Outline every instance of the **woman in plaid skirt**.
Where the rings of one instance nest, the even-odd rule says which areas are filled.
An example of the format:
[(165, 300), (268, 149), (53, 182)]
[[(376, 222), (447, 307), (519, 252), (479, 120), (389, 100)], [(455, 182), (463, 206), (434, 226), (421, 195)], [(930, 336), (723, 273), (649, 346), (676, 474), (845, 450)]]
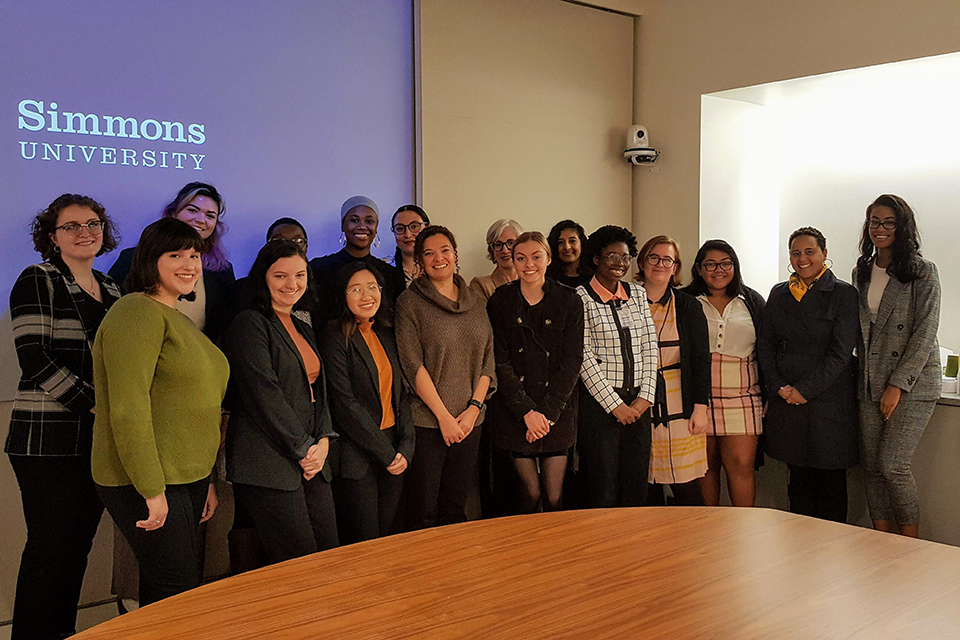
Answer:
[(734, 506), (755, 506), (755, 481), (754, 466), (759, 436), (762, 431), (762, 397), (756, 343), (764, 301), (759, 293), (743, 284), (738, 256), (733, 248), (724, 240), (709, 240), (700, 247), (691, 270), (692, 283), (683, 290), (698, 297), (707, 320), (710, 336), (711, 366), (711, 389), (708, 416), (707, 445), (708, 471), (701, 481), (705, 505), (715, 506), (720, 503), (720, 466), (726, 471), (729, 496)]

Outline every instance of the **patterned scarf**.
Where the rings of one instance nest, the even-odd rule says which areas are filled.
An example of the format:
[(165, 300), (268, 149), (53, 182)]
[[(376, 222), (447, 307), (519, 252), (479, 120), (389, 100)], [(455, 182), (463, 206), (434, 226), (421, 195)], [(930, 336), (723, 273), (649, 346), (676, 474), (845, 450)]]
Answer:
[(820, 272), (809, 286), (805, 284), (801, 278), (795, 273), (791, 274), (789, 281), (789, 289), (793, 296), (798, 302), (801, 301), (806, 292), (822, 277), (827, 270), (826, 264)]

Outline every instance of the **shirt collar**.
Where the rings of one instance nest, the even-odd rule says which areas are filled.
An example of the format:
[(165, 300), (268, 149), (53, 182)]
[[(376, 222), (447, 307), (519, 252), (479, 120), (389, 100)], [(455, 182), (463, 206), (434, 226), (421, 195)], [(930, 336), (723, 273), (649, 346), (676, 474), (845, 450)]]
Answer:
[(595, 275), (590, 281), (590, 285), (595, 293), (598, 295), (603, 303), (608, 303), (613, 300), (627, 301), (628, 297), (624, 289), (622, 282), (618, 282), (616, 293), (612, 293), (603, 286), (599, 281)]
[(669, 302), (672, 296), (672, 287), (668, 286), (663, 296), (657, 301), (653, 301), (648, 298), (648, 302), (658, 304), (662, 306), (666, 306)]

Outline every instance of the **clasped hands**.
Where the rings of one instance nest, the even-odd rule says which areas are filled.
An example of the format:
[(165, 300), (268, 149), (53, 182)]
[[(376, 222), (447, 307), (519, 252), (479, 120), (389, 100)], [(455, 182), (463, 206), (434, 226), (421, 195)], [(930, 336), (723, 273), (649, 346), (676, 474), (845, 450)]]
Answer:
[(303, 478), (309, 481), (318, 473), (322, 470), (329, 452), (329, 438), (325, 437), (309, 448), (305, 457), (298, 462), (303, 470)]
[(448, 411), (438, 420), (440, 428), (444, 441), (447, 446), (463, 441), (473, 430), (480, 413), (480, 409), (473, 405), (469, 405), (460, 415), (455, 418)]
[(622, 403), (612, 410), (612, 414), (617, 421), (623, 425), (631, 424), (640, 419), (643, 414), (651, 407), (651, 403), (647, 400), (641, 398), (637, 398), (628, 405), (626, 403)]

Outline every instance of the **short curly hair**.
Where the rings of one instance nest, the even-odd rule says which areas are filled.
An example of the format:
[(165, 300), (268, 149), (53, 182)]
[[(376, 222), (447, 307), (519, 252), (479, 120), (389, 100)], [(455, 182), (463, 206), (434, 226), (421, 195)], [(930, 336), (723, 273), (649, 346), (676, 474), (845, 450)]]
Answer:
[(459, 260), (456, 240), (452, 232), (444, 226), (438, 225), (428, 225), (417, 235), (414, 248), (414, 259), (418, 269), (418, 273), (425, 274), (423, 259), (424, 244), (427, 239), (436, 235), (444, 235), (450, 242), (455, 254), (455, 266), (456, 272), (459, 272)]
[(789, 236), (788, 243), (788, 250), (789, 250), (794, 240), (799, 237), (804, 236), (809, 236), (815, 239), (815, 240), (822, 251), (826, 251), (827, 247), (826, 239), (823, 233), (814, 227), (806, 226), (797, 229)]
[(622, 242), (627, 245), (630, 257), (634, 258), (638, 255), (637, 238), (629, 229), (614, 225), (606, 225), (598, 229), (589, 236), (588, 244), (582, 255), (581, 261), (585, 258), (591, 270), (595, 270), (596, 266), (595, 260), (599, 261), (603, 249), (614, 243)]
[(67, 193), (59, 196), (43, 210), (38, 213), (31, 224), (31, 231), (34, 247), (44, 260), (49, 260), (57, 254), (56, 247), (50, 236), (55, 233), (60, 213), (67, 207), (75, 205), (90, 208), (103, 223), (102, 245), (96, 256), (104, 254), (116, 248), (120, 240), (119, 232), (101, 204), (89, 196)]

